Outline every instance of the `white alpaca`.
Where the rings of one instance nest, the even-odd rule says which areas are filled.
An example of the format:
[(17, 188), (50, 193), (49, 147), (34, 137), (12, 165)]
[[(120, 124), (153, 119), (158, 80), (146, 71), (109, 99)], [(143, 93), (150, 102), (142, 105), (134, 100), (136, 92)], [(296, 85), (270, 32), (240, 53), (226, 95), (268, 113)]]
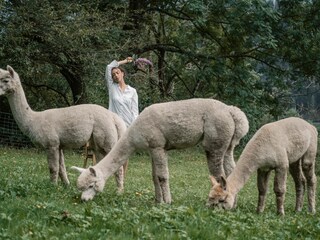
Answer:
[(272, 170), (275, 170), (274, 190), (276, 197), (277, 210), (279, 214), (284, 215), (284, 198), (286, 190), (286, 183), (288, 168), (294, 180), (296, 192), (296, 211), (301, 211), (303, 204), (303, 199), (305, 184), (307, 181), (308, 199), (309, 212), (315, 213), (315, 194), (316, 188), (315, 161), (317, 150), (317, 131), (315, 127), (302, 119), (293, 117), (267, 124), (259, 129), (248, 143), (243, 151), (235, 168), (226, 180), (222, 177), (219, 184), (215, 178), (211, 177), (212, 187), (209, 194), (208, 206), (219, 206), (225, 209), (230, 209), (234, 207), (235, 198), (236, 194), (240, 191), (253, 173), (257, 170), (258, 187), (259, 195), (257, 211), (260, 214), (264, 209), (269, 177)]
[(157, 202), (171, 203), (171, 195), (169, 187), (169, 176), (166, 150), (186, 148), (193, 146), (201, 142), (206, 152), (208, 165), (210, 173), (215, 176), (228, 175), (234, 167), (233, 150), (240, 140), (248, 131), (249, 126), (246, 116), (241, 110), (236, 107), (227, 105), (219, 101), (211, 99), (192, 99), (180, 101), (156, 104), (152, 105), (144, 110), (117, 143), (107, 156), (96, 165), (87, 169), (75, 168), (81, 172), (77, 182), (78, 187), (82, 192), (82, 200), (91, 200), (97, 192), (101, 192), (104, 188), (105, 182), (125, 160), (135, 151), (139, 149), (149, 151), (152, 159), (152, 169), (156, 198)]
[[(63, 148), (78, 148), (85, 145), (90, 140), (98, 160), (102, 159), (111, 149), (120, 137), (126, 130), (125, 122), (114, 113), (100, 106), (91, 104), (86, 104), (56, 109), (51, 109), (39, 112), (33, 111), (28, 104), (18, 75), (9, 65), (6, 70), (0, 69), (0, 95), (5, 95), (8, 99), (13, 115), (21, 131), (30, 138), (34, 144), (39, 145), (47, 150), (47, 158), (49, 166), (51, 182), (57, 183), (59, 174), (61, 179), (65, 184), (69, 184), (64, 162)], [(123, 167), (119, 166), (119, 171), (116, 177), (119, 191), (123, 190), (123, 179), (124, 171)]]

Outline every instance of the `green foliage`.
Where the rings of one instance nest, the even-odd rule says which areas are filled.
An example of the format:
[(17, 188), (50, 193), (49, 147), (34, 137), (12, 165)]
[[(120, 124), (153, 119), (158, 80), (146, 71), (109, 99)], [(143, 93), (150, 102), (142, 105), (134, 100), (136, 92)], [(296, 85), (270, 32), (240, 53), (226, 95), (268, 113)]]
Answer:
[[(0, 24), (5, 31), (0, 36), (3, 46), (1, 50), (2, 64), (11, 64), (21, 76), (22, 81), (26, 83), (27, 92), (36, 90), (28, 96), (33, 106), (33, 101), (37, 103), (35, 108), (45, 108), (75, 104), (80, 98), (87, 102), (87, 86), (93, 85), (97, 81), (101, 81), (101, 73), (104, 67), (108, 49), (115, 47), (112, 42), (119, 42), (116, 29), (117, 24), (111, 19), (119, 15), (111, 8), (107, 14), (95, 2), (62, 2), (42, 1), (34, 5), (34, 1), (14, 2), (6, 1), (7, 5), (2, 10), (4, 14)], [(94, 90), (90, 93), (95, 96)], [(111, 36), (108, 40), (105, 36)], [(101, 72), (96, 70), (101, 68)], [(102, 81), (100, 85), (104, 85)], [(97, 88), (93, 87), (89, 90)]]
[(187, 1), (53, 1), (45, 0), (13, 1), (7, 0), (0, 5), (1, 15), (0, 19), (1, 65), (12, 64), (21, 75), (31, 106), (36, 109), (42, 109), (88, 102), (107, 106), (108, 98), (104, 80), (105, 65), (114, 59), (122, 59), (133, 54), (150, 59), (154, 64), (153, 69), (139, 69), (126, 65), (129, 75), (128, 83), (138, 89), (141, 110), (153, 103), (197, 97), (212, 97), (240, 107), (246, 112), (253, 125), (261, 125), (259, 119), (264, 115), (271, 115), (273, 119), (277, 119), (294, 106), (294, 94), (299, 94), (319, 82), (319, 16), (320, 6), (317, 1), (282, 1), (275, 7), (267, 0)]
[[(293, 182), (289, 177), (285, 205), (286, 214), (283, 218), (276, 214), (275, 199), (272, 189), (272, 180), (270, 184), (270, 192), (268, 196), (265, 212), (259, 216), (254, 212), (257, 201), (256, 176), (252, 176), (250, 180), (240, 192), (237, 210), (227, 211), (206, 208), (205, 203), (210, 186), (205, 157), (200, 147), (182, 151), (172, 151), (169, 155), (170, 184), (174, 202), (170, 205), (155, 205), (154, 200), (154, 193), (151, 172), (151, 163), (148, 155), (143, 153), (136, 154), (131, 157), (123, 195), (117, 195), (115, 183), (112, 178), (107, 182), (104, 192), (96, 196), (94, 200), (86, 203), (80, 201), (80, 194), (75, 185), (78, 174), (72, 171), (68, 171), (71, 186), (65, 187), (61, 185), (53, 186), (49, 183), (49, 176), (45, 153), (34, 149), (23, 149), (19, 150), (2, 148), (0, 159), (1, 165), (0, 176), (0, 239), (7, 239), (180, 239), (211, 239), (215, 238), (232, 239), (262, 239), (317, 239), (320, 233), (319, 212), (312, 216), (307, 212), (306, 201), (302, 213), (293, 213), (295, 197)], [(84, 158), (78, 153), (68, 151), (65, 155), (68, 170), (73, 165), (81, 166)]]

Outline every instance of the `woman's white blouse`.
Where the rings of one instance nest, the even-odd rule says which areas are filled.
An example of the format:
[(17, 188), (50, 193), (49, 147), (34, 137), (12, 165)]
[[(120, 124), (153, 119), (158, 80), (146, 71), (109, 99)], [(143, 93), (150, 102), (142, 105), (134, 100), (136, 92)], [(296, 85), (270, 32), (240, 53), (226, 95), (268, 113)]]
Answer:
[(125, 122), (128, 127), (137, 117), (139, 113), (138, 106), (138, 97), (136, 89), (128, 85), (126, 87), (124, 91), (121, 90), (118, 84), (113, 81), (111, 73), (112, 68), (119, 66), (118, 61), (114, 60), (107, 66), (105, 75), (106, 80), (106, 84), (108, 88), (109, 100), (109, 110), (119, 115)]

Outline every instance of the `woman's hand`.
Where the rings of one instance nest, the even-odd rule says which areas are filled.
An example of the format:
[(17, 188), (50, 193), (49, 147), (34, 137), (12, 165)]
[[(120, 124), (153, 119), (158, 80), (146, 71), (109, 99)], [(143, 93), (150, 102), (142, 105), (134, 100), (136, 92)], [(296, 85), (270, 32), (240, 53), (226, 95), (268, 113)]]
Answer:
[(133, 58), (131, 57), (127, 57), (126, 59), (127, 63), (129, 63), (133, 62)]

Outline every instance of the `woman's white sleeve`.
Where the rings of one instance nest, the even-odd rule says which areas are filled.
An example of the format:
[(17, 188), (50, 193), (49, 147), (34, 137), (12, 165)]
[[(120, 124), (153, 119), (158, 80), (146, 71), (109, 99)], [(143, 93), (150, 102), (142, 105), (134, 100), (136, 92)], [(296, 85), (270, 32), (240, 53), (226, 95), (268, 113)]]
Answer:
[(107, 87), (109, 88), (109, 86), (113, 83), (112, 74), (111, 75), (112, 68), (117, 67), (119, 66), (118, 62), (115, 60), (114, 60), (109, 64), (107, 65), (105, 75), (105, 79)]

